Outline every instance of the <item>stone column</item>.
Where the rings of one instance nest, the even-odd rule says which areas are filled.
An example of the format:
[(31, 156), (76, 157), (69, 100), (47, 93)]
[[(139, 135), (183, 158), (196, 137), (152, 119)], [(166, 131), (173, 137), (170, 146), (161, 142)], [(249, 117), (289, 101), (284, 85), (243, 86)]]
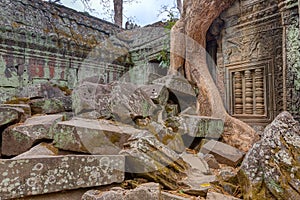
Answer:
[(283, 68), (284, 92), (283, 97), (285, 101), (285, 110), (289, 111), (293, 115), (295, 119), (300, 120), (300, 103), (298, 99), (300, 95), (300, 50), (299, 17), (299, 0), (281, 0), (279, 4), (280, 11), (282, 19), (283, 31)]

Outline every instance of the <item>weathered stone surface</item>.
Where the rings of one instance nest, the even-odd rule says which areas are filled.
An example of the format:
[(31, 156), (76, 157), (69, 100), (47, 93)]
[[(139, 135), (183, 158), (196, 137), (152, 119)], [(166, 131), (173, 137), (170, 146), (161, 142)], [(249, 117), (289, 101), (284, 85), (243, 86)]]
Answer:
[(130, 190), (124, 190), (123, 188), (117, 187), (113, 188), (112, 187), (110, 191), (103, 192), (95, 190), (92, 190), (87, 192), (82, 196), (82, 200), (105, 200), (109, 199), (114, 200), (139, 200), (143, 199), (148, 200), (161, 200), (160, 195), (160, 185), (157, 183), (145, 183), (140, 185), (134, 189)]
[(54, 156), (58, 155), (58, 149), (53, 146), (53, 145), (46, 143), (43, 142), (33, 147), (29, 150), (28, 151), (21, 154), (11, 159), (18, 159), (31, 158), (35, 158), (49, 156)]
[(239, 181), (242, 188), (244, 199), (300, 199), (300, 176), (299, 178), (300, 170), (300, 163), (299, 159), (300, 149), (300, 123), (294, 120), (290, 113), (284, 112), (279, 114), (271, 124), (267, 126), (260, 141), (254, 144), (251, 150), (247, 154), (243, 162), (240, 170), (238, 174)]
[(206, 200), (239, 200), (239, 199), (232, 196), (230, 196), (214, 192), (208, 192), (207, 195)]
[(134, 127), (116, 122), (105, 120), (95, 120), (79, 118), (74, 118), (69, 121), (60, 122), (56, 125), (54, 129), (53, 134), (55, 145), (57, 147), (60, 149), (78, 152), (82, 152), (86, 153), (108, 155), (118, 154), (123, 148), (123, 144), (127, 141), (129, 137), (135, 134), (137, 134), (142, 131), (134, 128)]
[(123, 122), (131, 122), (133, 118), (140, 117), (145, 117), (152, 116), (154, 115), (157, 108), (156, 106), (150, 98), (142, 89), (137, 87), (137, 85), (134, 85), (130, 83), (126, 83), (120, 82), (115, 85), (111, 94), (111, 104), (112, 112), (118, 120), (122, 121)]
[(185, 146), (182, 138), (180, 134), (172, 131), (172, 129), (168, 128), (165, 126), (159, 123), (152, 121), (146, 127), (146, 129), (154, 135), (155, 135), (157, 139), (169, 148), (174, 151), (180, 153), (185, 151)]
[(34, 144), (41, 140), (46, 139), (54, 139), (51, 132), (54, 125), (58, 122), (63, 120), (63, 115), (47, 115), (45, 116), (35, 116), (26, 120), (23, 124), (19, 124), (9, 127), (3, 132), (2, 137), (2, 155), (10, 156), (14, 156), (25, 152), (31, 148)]
[(195, 92), (193, 88), (187, 80), (183, 77), (181, 76), (169, 75), (155, 80), (154, 79), (153, 83), (163, 85), (169, 89), (169, 91), (173, 94), (170, 94), (170, 98), (174, 101), (179, 104), (180, 110), (184, 110), (188, 107), (191, 106), (195, 106), (197, 102), (197, 100)]
[(196, 154), (185, 153), (185, 152), (180, 155), (181, 157), (186, 162), (191, 165), (192, 169), (196, 169), (200, 173), (208, 175), (212, 173), (210, 171), (208, 165), (204, 159), (200, 157)]
[(25, 118), (31, 117), (31, 107), (27, 104), (1, 104), (0, 107), (16, 108), (19, 108), (24, 110)]
[(205, 143), (202, 147), (200, 151), (204, 154), (209, 154), (207, 153), (214, 155), (215, 159), (220, 163), (235, 167), (236, 166), (241, 162), (243, 158), (245, 153), (231, 146), (214, 140), (210, 140), (209, 142)]
[(1, 176), (0, 181), (0, 196), (4, 199), (17, 198), (32, 195), (43, 194), (72, 189), (95, 186), (106, 185), (116, 182), (121, 182), (124, 180), (125, 160), (124, 156), (77, 156), (54, 156), (34, 158), (11, 160), (0, 160), (0, 172)]
[(20, 122), (24, 117), (24, 110), (19, 108), (18, 108), (0, 107), (0, 128), (4, 128), (2, 127), (5, 126)]
[(72, 109), (71, 97), (67, 97), (54, 98), (46, 99), (47, 98), (31, 100), (30, 103), (32, 114), (52, 114), (61, 113), (67, 111), (71, 111)]
[(203, 155), (203, 159), (207, 162), (208, 166), (213, 169), (219, 169), (220, 167), (219, 163), (217, 161), (213, 155), (211, 154), (206, 154), (204, 155), (201, 153)]
[(191, 198), (185, 197), (180, 196), (176, 195), (166, 192), (162, 191), (161, 194), (161, 200), (191, 200)]
[(216, 181), (216, 176), (212, 175), (207, 164), (205, 160), (201, 158), (196, 154), (195, 155), (193, 154), (183, 153), (181, 156), (185, 162), (187, 162), (191, 167), (191, 169), (187, 171), (187, 178), (182, 181), (184, 184), (188, 186), (188, 187), (182, 189), (184, 193), (196, 196), (200, 196), (204, 197), (208, 191), (209, 188), (211, 188), (211, 183), (217, 182)]
[(19, 97), (38, 98), (52, 98), (63, 97), (65, 96), (63, 92), (57, 87), (52, 86), (50, 83), (46, 82), (44, 83), (37, 84), (31, 85), (29, 85), (23, 88), (22, 89), (18, 95)]
[(89, 118), (91, 118), (110, 117), (111, 115), (110, 97), (111, 97), (112, 86), (110, 85), (93, 83), (89, 82), (84, 82), (75, 88), (72, 94), (73, 104), (73, 109), (75, 113), (75, 114), (80, 115), (78, 114), (94, 112), (97, 113)]
[(138, 134), (131, 137), (126, 145), (124, 150), (119, 153), (123, 155), (127, 155), (126, 160), (127, 158), (126, 169), (127, 171), (133, 173), (138, 176), (152, 180), (160, 184), (166, 188), (171, 189), (178, 189), (180, 180), (182, 180), (186, 175), (185, 171), (191, 167), (188, 164), (182, 160), (178, 154), (168, 148), (163, 144), (157, 140), (155, 136), (145, 130), (144, 132)]
[(216, 139), (220, 138), (222, 133), (223, 133), (224, 128), (224, 124), (222, 120), (220, 119), (208, 117), (189, 115), (182, 115), (175, 117), (171, 118), (167, 120), (168, 126), (170, 126), (176, 130), (183, 135), (186, 134), (193, 137), (201, 137), (212, 138)]
[(156, 85), (152, 84), (154, 85), (148, 85), (140, 87), (140, 89), (144, 91), (152, 100), (155, 104), (166, 105), (167, 102), (169, 97), (169, 93), (166, 87), (162, 85)]

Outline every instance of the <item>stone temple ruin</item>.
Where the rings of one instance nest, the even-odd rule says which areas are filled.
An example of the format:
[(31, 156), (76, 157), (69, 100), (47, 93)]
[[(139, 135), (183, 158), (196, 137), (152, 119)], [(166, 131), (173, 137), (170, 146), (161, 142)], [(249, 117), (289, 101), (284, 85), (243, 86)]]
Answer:
[[(222, 135), (226, 127), (223, 121), (217, 118), (197, 116), (195, 111), (197, 98), (193, 86), (181, 76), (167, 74), (167, 69), (159, 67), (158, 55), (169, 50), (169, 35), (159, 23), (147, 27), (125, 30), (110, 23), (59, 5), (37, 0), (0, 0), (0, 76), (0, 131), (1, 135), (0, 184), (0, 199), (127, 199), (183, 200), (195, 199), (300, 199), (299, 179), (300, 103), (300, 55), (299, 2), (295, 0), (239, 0), (221, 14), (211, 26), (207, 34), (207, 51), (212, 59), (207, 60), (211, 74), (221, 94), (227, 111), (233, 116), (246, 122), (261, 134), (261, 139), (247, 152), (222, 142)], [(245, 144), (248, 139), (241, 133)]]

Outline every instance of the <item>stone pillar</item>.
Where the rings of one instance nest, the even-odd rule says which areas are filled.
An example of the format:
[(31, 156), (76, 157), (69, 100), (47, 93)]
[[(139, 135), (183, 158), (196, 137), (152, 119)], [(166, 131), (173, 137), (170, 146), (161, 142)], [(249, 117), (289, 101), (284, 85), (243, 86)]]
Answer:
[(279, 4), (282, 19), (283, 33), (283, 60), (284, 88), (285, 90), (283, 96), (285, 100), (285, 109), (291, 113), (295, 119), (300, 120), (300, 104), (299, 100), (300, 92), (300, 51), (299, 16), (299, 0), (282, 0)]

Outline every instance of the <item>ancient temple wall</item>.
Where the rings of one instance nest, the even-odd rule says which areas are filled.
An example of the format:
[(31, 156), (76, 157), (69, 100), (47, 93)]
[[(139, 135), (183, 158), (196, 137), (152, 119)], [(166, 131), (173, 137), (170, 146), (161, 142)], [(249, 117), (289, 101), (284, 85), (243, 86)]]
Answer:
[(284, 67), (284, 84), (286, 89), (285, 93), (285, 109), (292, 113), (295, 118), (296, 119), (300, 120), (300, 36), (299, 31), (300, 33), (299, 24), (299, 1), (295, 0), (287, 0), (283, 1), (280, 1), (279, 5), (282, 17), (283, 31), (283, 59), (285, 64)]
[(236, 2), (230, 9), (221, 14), (220, 19), (224, 21), (224, 27), (217, 42), (217, 53), (216, 82), (223, 97), (227, 109), (230, 114), (253, 125), (262, 125), (271, 122), (276, 115), (284, 109), (283, 94), (284, 96), (283, 79), (283, 64), (282, 47), (283, 43), (282, 38), (283, 30), (280, 13), (277, 0), (241, 0)]
[(51, 4), (38, 0), (0, 0), (0, 60), (0, 102), (18, 93), (18, 89), (26, 85), (41, 82), (48, 81), (73, 88), (77, 81), (88, 76), (99, 75), (107, 82), (117, 79), (129, 68), (123, 64), (127, 62), (126, 61), (128, 49), (121, 41), (113, 37), (114, 34), (123, 30), (113, 24), (97, 19), (86, 14), (77, 12), (62, 6)]

